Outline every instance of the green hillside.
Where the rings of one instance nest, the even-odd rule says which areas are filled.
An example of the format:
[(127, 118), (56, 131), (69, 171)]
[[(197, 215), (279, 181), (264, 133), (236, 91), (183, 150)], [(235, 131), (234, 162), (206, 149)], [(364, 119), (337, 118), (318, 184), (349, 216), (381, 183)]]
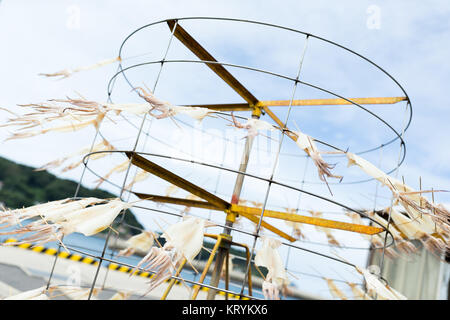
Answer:
[[(73, 196), (77, 186), (76, 182), (69, 180), (61, 179), (45, 171), (34, 171), (34, 168), (18, 164), (0, 157), (0, 203), (7, 207), (12, 209), (26, 207), (39, 203), (67, 198)], [(113, 198), (117, 196), (103, 190), (85, 188), (81, 187), (78, 194), (79, 197)], [(128, 225), (134, 226), (140, 228), (144, 228), (136, 219), (132, 212), (128, 211), (124, 218), (124, 222)], [(121, 227), (120, 232), (124, 235), (136, 234), (140, 232), (125, 225)]]

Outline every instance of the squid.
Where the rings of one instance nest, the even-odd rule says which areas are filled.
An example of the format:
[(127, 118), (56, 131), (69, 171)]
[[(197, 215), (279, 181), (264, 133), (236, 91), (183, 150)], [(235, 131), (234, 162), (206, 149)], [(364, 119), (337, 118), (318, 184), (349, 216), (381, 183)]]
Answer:
[(39, 288), (26, 291), (3, 299), (4, 300), (49, 300), (49, 298), (46, 293), (47, 291), (45, 286)]
[[(53, 100), (59, 102), (68, 103), (77, 107), (85, 108), (84, 111), (97, 112), (107, 112), (114, 111), (119, 114), (124, 111), (137, 115), (142, 115), (148, 113), (158, 119), (174, 116), (178, 114), (185, 114), (199, 121), (203, 120), (207, 116), (214, 111), (207, 108), (184, 106), (177, 106), (165, 101), (160, 100), (148, 91), (138, 86), (136, 89), (140, 97), (144, 99), (147, 103), (126, 103), (120, 104), (104, 103), (100, 103), (92, 101), (88, 101), (83, 99)], [(151, 112), (154, 110), (161, 112), (159, 115), (155, 115)]]
[(347, 296), (339, 289), (333, 280), (328, 278), (324, 278), (324, 279), (326, 282), (330, 292), (332, 296), (338, 299), (344, 300), (348, 300)]
[(395, 203), (400, 203), (404, 208), (411, 219), (415, 219), (420, 218), (424, 220), (433, 220), (436, 225), (439, 229), (438, 231), (445, 234), (446, 236), (450, 235), (450, 213), (443, 205), (430, 203), (426, 198), (421, 195), (422, 193), (442, 191), (444, 190), (428, 191), (417, 191), (398, 180), (389, 176), (366, 160), (352, 153), (347, 152), (348, 166), (356, 165), (362, 169), (363, 171), (377, 180), (390, 189), (394, 197)]
[[(137, 87), (136, 90), (139, 96), (149, 103), (150, 107), (149, 114), (153, 116), (158, 119), (162, 119), (174, 115), (174, 112), (172, 108), (174, 106), (168, 102), (160, 100), (153, 95), (154, 94), (149, 91), (151, 90), (146, 90), (141, 87)], [(154, 115), (154, 114), (150, 112), (152, 111), (155, 110), (160, 112), (162, 113), (158, 115)]]
[(361, 289), (357, 284), (349, 282), (347, 282), (347, 284), (351, 289), (355, 299), (360, 300), (373, 300), (370, 296)]
[[(293, 236), (297, 238), (298, 239), (306, 239), (306, 237), (304, 233), (302, 232), (301, 227), (302, 229), (302, 225), (301, 223), (289, 221), (285, 220), (285, 223), (289, 226), (293, 228)], [(285, 208), (287, 213), (295, 214), (297, 213), (297, 209), (293, 208)]]
[(165, 196), (167, 197), (171, 196), (176, 193), (180, 190), (180, 188), (172, 184), (168, 186), (165, 190)]
[(407, 298), (399, 292), (394, 289), (388, 285), (384, 284), (374, 275), (368, 270), (360, 267), (356, 267), (356, 270), (364, 277), (366, 284), (367, 289), (369, 294), (373, 296), (377, 295), (377, 300), (407, 300)]
[(283, 284), (288, 282), (286, 271), (284, 267), (280, 256), (277, 249), (281, 245), (280, 241), (272, 238), (266, 237), (262, 237), (263, 244), (256, 254), (254, 262), (258, 266), (262, 266), (268, 269), (268, 272), (264, 280), (263, 285), (263, 294), (266, 299), (279, 299), (279, 291)]
[[(45, 286), (40, 287), (36, 289), (29, 290), (3, 299), (6, 300), (49, 300), (58, 295), (51, 295), (55, 291), (59, 291), (73, 300), (84, 300), (88, 298), (91, 289), (84, 289), (80, 287), (73, 286), (53, 285), (48, 288)], [(97, 295), (100, 289), (94, 288), (91, 298), (92, 300)]]
[(307, 238), (303, 231), (301, 230), (302, 224), (297, 222), (287, 221), (284, 222), (289, 226), (293, 228), (293, 236), (298, 239), (305, 239)]
[(261, 208), (263, 207), (263, 203), (255, 201), (247, 200), (243, 199), (239, 199), (238, 202), (239, 205), (246, 205), (250, 203), (253, 206), (257, 208)]
[(120, 251), (118, 255), (119, 256), (129, 256), (133, 254), (138, 250), (148, 252), (151, 248), (152, 247), (154, 242), (155, 236), (152, 232), (145, 231), (132, 237), (126, 241), (126, 248)]
[(146, 294), (147, 294), (166, 280), (171, 277), (176, 267), (184, 258), (190, 263), (201, 250), (203, 243), (205, 224), (205, 220), (199, 218), (187, 217), (182, 221), (172, 225), (164, 231), (162, 237), (166, 239), (164, 246), (160, 248), (156, 247), (152, 247), (148, 253), (138, 264), (136, 268), (141, 268), (145, 271), (155, 270), (156, 272), (150, 281), (150, 287)]
[[(388, 225), (387, 221), (375, 212), (369, 212), (369, 214), (372, 218), (390, 231), (395, 241), (396, 248), (400, 251), (406, 254), (410, 254), (416, 252), (417, 248), (411, 242), (406, 239), (404, 239), (400, 231), (391, 223), (388, 229)], [(385, 250), (389, 249), (390, 248), (386, 248)]]
[[(188, 194), (185, 198), (185, 199), (192, 200), (202, 201), (203, 199), (193, 194)], [(186, 206), (183, 211), (183, 214), (190, 212), (191, 208), (192, 207)]]
[[(106, 103), (101, 103), (93, 101), (88, 101), (84, 99), (70, 99), (65, 100), (52, 100), (58, 102), (71, 104), (72, 105), (83, 108), (85, 112), (87, 111), (95, 113), (96, 112), (116, 112), (114, 113), (119, 114), (123, 111), (137, 115), (141, 115), (145, 114), (151, 110), (151, 106), (147, 103), (124, 103), (120, 104)], [(80, 109), (69, 107), (65, 109), (76, 110)]]
[[(57, 286), (56, 288), (72, 300), (86, 300), (90, 297), (89, 296), (91, 289), (89, 288), (84, 288), (73, 286)], [(101, 289), (97, 288), (94, 288), (90, 300), (96, 300), (96, 296), (97, 296)]]
[(332, 174), (330, 170), (332, 170), (335, 166), (324, 161), (315, 143), (314, 144), (314, 139), (307, 135), (303, 133), (299, 130), (293, 132), (297, 137), (296, 143), (313, 161), (318, 170), (318, 174), (321, 181), (327, 182), (325, 176), (331, 178), (336, 178), (342, 180), (342, 176)]
[(448, 244), (440, 238), (434, 236), (434, 229), (432, 225), (424, 223), (420, 223), (417, 219), (411, 219), (405, 215), (401, 213), (394, 208), (392, 208), (390, 212), (391, 212), (391, 217), (397, 228), (410, 240), (418, 240), (422, 242), (425, 247), (431, 252), (439, 256), (447, 250)]
[[(39, 168), (35, 169), (35, 171), (41, 171), (55, 168), (61, 165), (69, 159), (73, 157), (82, 156), (90, 152), (109, 151), (116, 150), (114, 146), (109, 143), (105, 138), (101, 142), (93, 146), (91, 151), (91, 147), (87, 147), (77, 152), (71, 154), (62, 158), (49, 162), (45, 164)], [(65, 172), (74, 169), (82, 163), (82, 159), (80, 161), (72, 163), (63, 168), (61, 172)], [(89, 160), (96, 160), (106, 156), (109, 153), (105, 152), (94, 154), (89, 157)]]
[(244, 124), (240, 123), (236, 118), (233, 113), (232, 111), (231, 114), (233, 122), (233, 126), (240, 129), (246, 129), (248, 133), (249, 134), (245, 137), (254, 137), (258, 135), (259, 131), (266, 130), (272, 131), (276, 130), (276, 127), (265, 121), (257, 119), (248, 119), (246, 123)]
[[(393, 236), (396, 243), (396, 248), (403, 252), (408, 254), (416, 251), (416, 247), (410, 242), (403, 239), (400, 232), (390, 223), (389, 230)], [(376, 234), (371, 236), (362, 234), (360, 235), (366, 240), (370, 241), (373, 246), (380, 248), (384, 246), (384, 233), (382, 234)], [(357, 224), (364, 224), (359, 214), (352, 212), (346, 212), (346, 215), (352, 219), (352, 223)], [(377, 214), (373, 212), (367, 212), (367, 214), (382, 225), (387, 228), (387, 222), (382, 217)], [(400, 257), (393, 247), (386, 247), (385, 252), (386, 256), (393, 259)]]
[[(326, 236), (329, 244), (340, 247), (341, 245), (334, 236), (332, 232), (329, 228), (319, 227), (320, 226), (315, 226), (315, 227), (317, 231), (325, 233)], [(318, 211), (313, 211), (311, 210), (309, 211), (312, 216), (315, 217), (321, 218), (322, 217), (322, 213)]]
[[(11, 243), (4, 243), (1, 245), (18, 245), (24, 243), (32, 243), (41, 244), (53, 241), (58, 241), (62, 243), (62, 237), (75, 232), (81, 233), (87, 236), (91, 236), (102, 231), (110, 226), (119, 213), (131, 207), (134, 204), (122, 202), (120, 199), (102, 200), (94, 198), (85, 198), (83, 199), (64, 202), (57, 201), (55, 205), (51, 202), (31, 210), (24, 209), (6, 212), (6, 216), (10, 216), (5, 220), (11, 225), (15, 225), (19, 226), (17, 229), (0, 234), (31, 234), (17, 242)], [(42, 218), (24, 225), (20, 224), (24, 219), (39, 216)], [(107, 202), (103, 204), (97, 204), (100, 202)], [(2, 217), (5, 215), (3, 211)]]
[(125, 160), (125, 161), (111, 169), (111, 170), (102, 177), (95, 182), (99, 182), (98, 183), (95, 187), (95, 189), (99, 188), (102, 183), (106, 180), (114, 173), (118, 173), (126, 171), (130, 163), (130, 161), (129, 160)]
[(266, 300), (280, 300), (280, 294), (279, 296), (280, 290), (279, 286), (275, 283), (268, 281), (264, 281), (262, 285), (262, 291), (264, 296)]
[(58, 108), (58, 111), (48, 111), (22, 115), (16, 115), (16, 118), (10, 119), (5, 123), (0, 126), (0, 127), (17, 126), (23, 127), (20, 130), (30, 129), (38, 126), (42, 127), (53, 121), (58, 120), (64, 122), (72, 122), (74, 121), (81, 122), (85, 119), (96, 115), (92, 113), (89, 114), (85, 113), (81, 115), (75, 114), (72, 112), (64, 112), (62, 108)]
[(59, 79), (62, 79), (67, 78), (71, 76), (75, 73), (82, 71), (90, 70), (102, 67), (103, 66), (114, 63), (118, 61), (121, 62), (121, 58), (119, 57), (118, 57), (110, 59), (106, 59), (92, 65), (74, 68), (75, 69), (66, 69), (52, 73), (39, 73), (38, 75), (44, 76), (47, 77), (62, 77)]
[[(384, 237), (382, 237), (378, 234), (375, 234), (370, 237), (370, 241), (373, 246), (379, 248), (383, 247), (385, 243), (384, 241)], [(399, 258), (399, 255), (395, 249), (391, 247), (386, 247), (384, 250), (385, 255), (389, 258), (391, 259), (395, 259)]]
[(54, 222), (58, 222), (59, 217), (76, 210), (78, 210), (90, 205), (104, 201), (103, 199), (93, 198), (87, 198), (80, 200), (73, 201), (70, 198), (59, 200), (36, 205), (26, 208), (11, 210), (4, 209), (4, 211), (0, 213), (0, 229), (20, 225), (26, 220), (41, 216), (46, 216), (50, 221), (50, 219)]
[(213, 113), (216, 111), (201, 107), (183, 106), (172, 106), (171, 109), (171, 114), (173, 115), (180, 114), (184, 114), (200, 122), (211, 113)]
[(26, 138), (50, 132), (68, 132), (77, 131), (90, 126), (94, 126), (97, 130), (105, 115), (105, 114), (101, 113), (93, 118), (79, 122), (72, 122), (68, 125), (66, 124), (57, 126), (35, 131), (31, 131), (19, 132), (14, 133), (4, 141), (9, 140)]
[[(161, 119), (174, 116), (178, 114), (184, 114), (189, 116), (199, 121), (201, 121), (207, 116), (215, 111), (207, 108), (187, 106), (179, 106), (173, 105), (169, 102), (163, 101), (155, 97), (152, 92), (146, 90), (141, 87), (137, 87), (136, 89), (139, 96), (149, 103), (151, 107), (148, 113), (157, 119)], [(155, 115), (150, 111), (155, 110), (160, 112), (160, 115)]]
[[(76, 123), (81, 122), (95, 118), (105, 110), (99, 108), (98, 106), (94, 107), (86, 105), (81, 105), (76, 108), (68, 106), (64, 106), (45, 103), (35, 104), (17, 105), (24, 108), (31, 108), (33, 111), (22, 115), (16, 115), (16, 118), (9, 119), (7, 123), (1, 125), (2, 127), (11, 126), (18, 126), (22, 127), (21, 130), (29, 129), (38, 126), (44, 126), (51, 122), (58, 120), (64, 122)], [(49, 100), (52, 102), (67, 102), (67, 100)], [(81, 101), (80, 99), (75, 101)]]
[(132, 294), (131, 292), (119, 291), (113, 295), (109, 300), (127, 300)]
[(143, 181), (149, 177), (150, 175), (150, 173), (146, 171), (142, 170), (139, 170), (139, 174), (138, 172), (133, 179), (129, 184), (124, 187), (124, 189), (131, 190), (131, 189), (134, 185), (135, 184), (139, 182)]

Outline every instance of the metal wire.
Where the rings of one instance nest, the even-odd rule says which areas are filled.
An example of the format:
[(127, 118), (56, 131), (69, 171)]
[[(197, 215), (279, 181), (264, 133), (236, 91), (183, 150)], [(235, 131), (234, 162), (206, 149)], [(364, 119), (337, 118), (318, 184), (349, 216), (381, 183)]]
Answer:
[[(153, 92), (155, 91), (164, 63), (164, 61), (167, 56), (173, 37), (177, 25), (176, 21), (175, 27), (172, 32), (166, 51), (162, 60), (161, 61), (160, 69), (152, 91)], [(92, 287), (89, 294), (88, 301), (91, 298), (100, 269), (101, 268), (102, 260), (100, 260), (92, 283)], [(140, 129), (137, 135), (135, 143), (133, 148), (133, 152), (136, 151), (141, 133), (146, 119), (146, 113), (142, 120)], [(124, 191), (125, 186), (126, 182), (128, 176), (132, 161), (132, 159), (130, 158), (124, 179), (119, 198), (121, 198)], [(102, 254), (102, 258), (104, 257), (105, 251), (107, 247), (111, 233), (111, 229), (109, 229), (105, 242)], [(122, 214), (122, 221), (124, 217)]]
[[(300, 59), (300, 63), (295, 83), (294, 84), (291, 97), (287, 114), (286, 119), (282, 127), (285, 128), (288, 122), (291, 110), (293, 100), (296, 92), (298, 81), (302, 67), (308, 43), (308, 36), (306, 36), (303, 52)], [(265, 211), (272, 183), (273, 182), (269, 182), (266, 192), (261, 214), (258, 223), (256, 230), (256, 235), (255, 235), (250, 256), (253, 256), (259, 234)], [(270, 180), (273, 180), (274, 175), (278, 164), (279, 156), (284, 138), (284, 133), (282, 133), (279, 144), (274, 164), (272, 171)], [(247, 265), (245, 274), (240, 293), (242, 296), (244, 289), (246, 280), (247, 280), (249, 268), (250, 268), (250, 260)]]

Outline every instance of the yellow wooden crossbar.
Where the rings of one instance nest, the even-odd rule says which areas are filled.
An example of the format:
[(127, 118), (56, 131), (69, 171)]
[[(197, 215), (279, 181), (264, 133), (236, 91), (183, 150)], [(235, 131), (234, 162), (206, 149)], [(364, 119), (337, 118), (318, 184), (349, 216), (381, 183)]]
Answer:
[(127, 156), (131, 159), (132, 164), (133, 164), (148, 172), (165, 180), (207, 201), (215, 206), (223, 209), (223, 210), (227, 209), (229, 204), (227, 202), (202, 188), (186, 180), (166, 169), (141, 156), (136, 153), (132, 152), (125, 152)]
[[(348, 231), (371, 235), (379, 233), (385, 230), (382, 228), (372, 226), (362, 225), (331, 220), (320, 218), (305, 216), (284, 212), (280, 212), (266, 209), (264, 212), (264, 217), (279, 219), (295, 222), (303, 223), (323, 227)], [(246, 217), (251, 215), (260, 217), (262, 209), (258, 208), (249, 207), (232, 204), (230, 210)], [(259, 218), (256, 219), (259, 221)]]
[[(181, 42), (191, 51), (199, 58), (204, 61), (212, 61), (216, 62), (218, 61), (194, 39), (186, 30), (182, 28), (179, 24), (175, 25), (175, 20), (168, 20), (167, 23), (172, 32), (175, 27), (174, 36)], [(231, 87), (243, 98), (249, 103), (253, 105), (257, 103), (258, 99), (251, 94), (245, 87), (220, 64), (214, 63), (205, 64)]]
[(223, 211), (223, 210), (212, 204), (208, 202), (204, 201), (186, 199), (171, 197), (154, 195), (152, 194), (137, 193), (133, 193), (141, 199), (146, 200), (150, 200), (155, 202), (166, 203), (191, 207), (202, 208), (206, 209)]
[[(264, 221), (264, 218), (262, 222), (261, 221), (261, 226), (282, 237), (290, 241), (291, 242), (295, 242), (297, 239), (289, 235), (270, 224)], [(240, 214), (244, 217), (256, 224), (258, 224), (260, 219), (254, 215), (246, 213), (247, 212), (241, 212)]]
[[(338, 98), (334, 99), (306, 99), (292, 100), (292, 105), (290, 100), (269, 100), (259, 101), (253, 105), (246, 103), (215, 104), (189, 105), (192, 107), (202, 107), (217, 111), (252, 111), (256, 107), (260, 108), (269, 107), (283, 107), (291, 105), (291, 106), (327, 106), (348, 105), (352, 105), (352, 103), (342, 98)], [(359, 105), (377, 105), (394, 104), (402, 101), (406, 101), (407, 97), (366, 97), (364, 98), (347, 98), (350, 100)]]
[[(310, 99), (292, 100), (292, 104), (290, 100), (281, 100), (259, 101), (256, 105), (257, 107), (272, 106), (290, 106), (288, 105), (297, 106), (320, 106), (343, 105), (351, 105), (353, 104), (345, 99), (339, 98), (333, 98), (331, 99)], [(394, 104), (402, 101), (406, 101), (408, 99), (405, 97), (367, 97), (363, 98), (347, 98), (357, 104), (363, 105), (374, 104)]]

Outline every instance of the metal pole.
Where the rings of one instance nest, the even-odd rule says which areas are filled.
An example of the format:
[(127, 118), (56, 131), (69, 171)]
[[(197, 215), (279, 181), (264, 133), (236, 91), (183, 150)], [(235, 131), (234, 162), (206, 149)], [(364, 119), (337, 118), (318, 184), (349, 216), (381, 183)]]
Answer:
[[(222, 245), (220, 246), (213, 272), (211, 278), (210, 285), (213, 287), (218, 287), (222, 270), (223, 265), (225, 258), (229, 255), (230, 242), (232, 238), (230, 234), (232, 229), (228, 228), (233, 226), (233, 221), (227, 219), (223, 232), (223, 235), (226, 235), (229, 241), (223, 241)], [(253, 144), (254, 138), (253, 136), (247, 136), (243, 154), (241, 162), (239, 169), (240, 172), (246, 172), (250, 155), (251, 149)], [(232, 196), (231, 203), (234, 204), (238, 204), (240, 195), (242, 190), (245, 175), (241, 174), (238, 174)], [(208, 291), (207, 300), (214, 300), (217, 293), (217, 290), (212, 289)], [(252, 114), (252, 118), (259, 119), (260, 115), (259, 109), (256, 109)]]

